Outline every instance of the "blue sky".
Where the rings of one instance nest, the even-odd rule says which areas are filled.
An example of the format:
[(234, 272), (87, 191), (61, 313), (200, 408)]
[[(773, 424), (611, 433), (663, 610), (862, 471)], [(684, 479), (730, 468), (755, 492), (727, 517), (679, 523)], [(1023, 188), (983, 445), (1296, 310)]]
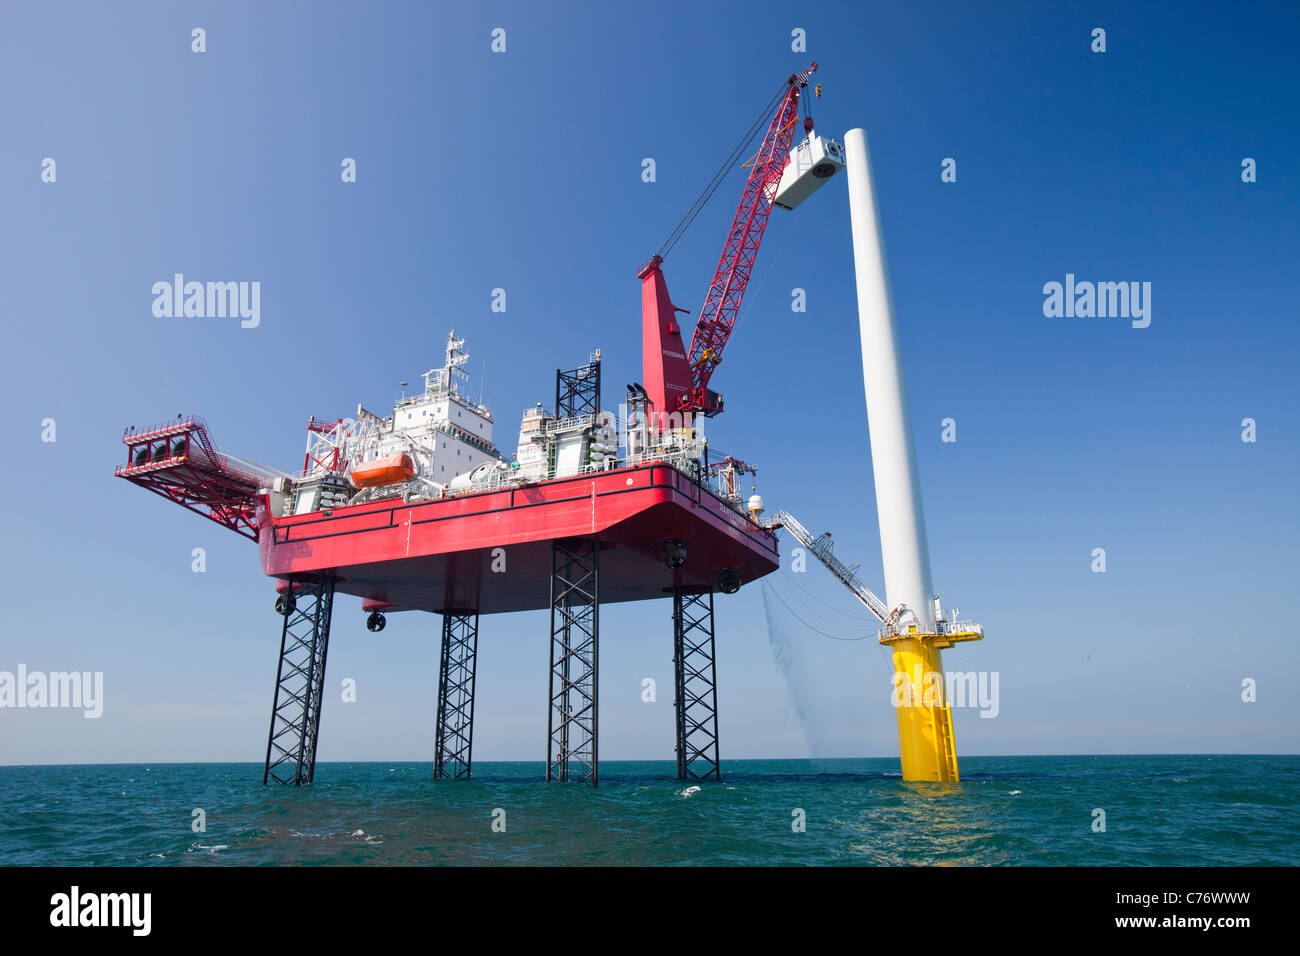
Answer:
[[(0, 669), (104, 671), (105, 715), (0, 709), (0, 763), (261, 759), (279, 639), (272, 592), (250, 543), (112, 477), (122, 428), (190, 412), (205, 415), (223, 449), (291, 469), (300, 463), (306, 419), (380, 408), (439, 359), (448, 327), (464, 334), (508, 452), (518, 411), (552, 394), (554, 370), (604, 350), (607, 407), (640, 372), (639, 262), (658, 247), (782, 79), (817, 58), (825, 96), (813, 105), (821, 133), (868, 129), (907, 374), (936, 588), (986, 627), (988, 640), (947, 654), (948, 668), (1000, 673), (1000, 715), (955, 714), (959, 753), (1295, 752), (1297, 512), (1298, 90), (1293, 51), (1298, 15), (1285, 5), (1092, 4), (1088, 10), (1025, 2), (993, 5), (657, 4), (652, 11), (614, 4), (5, 4), (0, 22), (0, 306), (5, 326), (0, 361), (10, 452), (0, 559)], [(729, 410), (708, 426), (714, 445), (759, 464), (758, 490), (815, 530), (833, 529), (840, 553), (879, 586), (880, 563), (862, 387), (845, 183), (836, 180), (795, 212), (774, 214), (740, 323), (713, 383)], [(718, 601), (722, 757), (897, 755), (886, 661), (871, 641), (833, 641), (875, 631), (847, 593), (816, 567), (773, 575), (777, 631), (791, 640), (791, 681), (774, 664), (761, 584)], [(380, 636), (367, 633), (356, 598), (336, 604), (319, 760), (431, 759), (437, 675), (437, 618), (399, 613)], [(670, 608), (663, 604), (611, 606), (602, 616), (602, 757), (672, 757)], [(548, 647), (543, 613), (483, 619), (475, 757), (543, 760)], [(179, 271), (194, 279), (261, 281), (261, 324), (153, 317), (151, 286)], [(1066, 277), (1152, 283), (1152, 323), (1044, 317), (1042, 286)], [(697, 311), (742, 186), (733, 176), (664, 265), (675, 302)], [(357, 159), (358, 182), (340, 182), (341, 158)], [(642, 678), (658, 679), (659, 701), (641, 702)], [(191, 549), (207, 549), (207, 573), (191, 573)], [(957, 159), (957, 183), (939, 181), (943, 158)], [(338, 700), (343, 678), (357, 680), (358, 702)], [(940, 442), (940, 421), (957, 419), (957, 442)], [(207, 53), (191, 53), (192, 28), (207, 30)], [(806, 289), (808, 312), (791, 313), (792, 289)], [(1107, 52), (1090, 51), (1092, 28), (1107, 30)], [(1242, 679), (1258, 681), (1258, 701), (1241, 702)], [(1095, 547), (1107, 549), (1107, 573), (1090, 571)], [(43, 158), (56, 159), (57, 182), (41, 182)], [(507, 289), (507, 312), (489, 310), (496, 287)], [(1257, 182), (1241, 182), (1244, 157), (1257, 161)], [(506, 53), (490, 52), (495, 27), (506, 29)], [(791, 52), (793, 29), (806, 30), (807, 53)], [(56, 419), (57, 442), (41, 442), (43, 419)], [(1245, 417), (1257, 420), (1257, 442), (1240, 440)], [(641, 181), (643, 158), (656, 160), (657, 182)]]

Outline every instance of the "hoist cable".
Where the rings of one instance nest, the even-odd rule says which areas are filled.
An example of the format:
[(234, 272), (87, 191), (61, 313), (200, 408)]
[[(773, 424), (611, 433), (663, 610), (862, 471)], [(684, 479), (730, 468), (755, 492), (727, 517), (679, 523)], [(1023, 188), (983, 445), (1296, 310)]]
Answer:
[(843, 642), (854, 642), (874, 638), (874, 634), (868, 634), (857, 637), (843, 637), (834, 635), (814, 627), (797, 614), (773, 587), (765, 580), (764, 585), (768, 590), (786, 609), (797, 620), (807, 628), (830, 639)]
[(786, 82), (764, 108), (746, 133), (674, 229), (657, 253), (661, 259), (665, 257), (691, 225), (744, 153), (764, 123), (770, 116), (777, 103), (789, 92), (790, 85)]

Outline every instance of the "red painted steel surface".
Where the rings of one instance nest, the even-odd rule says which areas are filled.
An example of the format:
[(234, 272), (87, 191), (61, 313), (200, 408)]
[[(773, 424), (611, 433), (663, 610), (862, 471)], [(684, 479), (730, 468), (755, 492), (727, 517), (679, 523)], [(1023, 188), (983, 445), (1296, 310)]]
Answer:
[[(397, 498), (297, 516), (270, 518), (265, 497), (258, 504), (259, 548), (264, 572), (278, 578), (327, 571), (337, 574), (336, 590), (400, 610), (472, 610), (489, 613), (548, 608), (553, 540), (571, 538), (600, 540), (600, 602), (609, 603), (663, 597), (676, 583), (689, 588), (718, 587), (721, 568), (738, 567), (744, 584), (777, 570), (779, 562), (775, 536), (669, 465), (651, 464), (548, 481), (516, 488), (410, 503)], [(677, 570), (666, 569), (659, 556), (662, 543), (672, 537), (685, 541), (687, 562)]]
[[(258, 478), (230, 465), (225, 456), (219, 453), (207, 432), (206, 423), (195, 415), (143, 429), (129, 429), (121, 439), (127, 446), (127, 461), (115, 468), (115, 474), (245, 536), (256, 541), (258, 533), (254, 508)], [(137, 461), (137, 457), (143, 450), (145, 459)]]
[[(647, 396), (658, 414), (675, 412), (690, 396), (693, 380), (676, 313), (686, 311), (673, 307), (660, 266), (661, 258), (655, 255), (638, 274), (642, 282), (643, 354), (643, 381)], [(688, 416), (684, 421), (662, 423), (662, 427), (688, 427), (690, 423)]]

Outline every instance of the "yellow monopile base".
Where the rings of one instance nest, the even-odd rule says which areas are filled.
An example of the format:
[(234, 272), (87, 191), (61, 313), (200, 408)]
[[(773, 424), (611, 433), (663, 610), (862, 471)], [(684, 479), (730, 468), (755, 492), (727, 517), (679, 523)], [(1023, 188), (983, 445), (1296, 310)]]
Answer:
[(893, 642), (894, 684), (893, 700), (897, 713), (903, 781), (955, 782), (959, 780), (951, 713), (946, 698), (946, 690), (940, 650), (932, 638), (904, 638)]

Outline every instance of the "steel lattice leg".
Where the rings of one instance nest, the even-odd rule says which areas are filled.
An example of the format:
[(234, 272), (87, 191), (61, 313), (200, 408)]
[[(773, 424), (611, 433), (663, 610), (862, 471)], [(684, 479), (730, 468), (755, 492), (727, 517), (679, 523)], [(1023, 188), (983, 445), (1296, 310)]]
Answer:
[(597, 783), (598, 663), (598, 586), (599, 542), (577, 541), (554, 544), (551, 583), (551, 658), (548, 718), (548, 749), (547, 780), (553, 780)]
[(281, 784), (309, 784), (313, 781), (319, 729), (334, 586), (334, 581), (332, 577), (314, 580), (299, 588), (288, 591), (282, 600), (291, 600), (292, 608), (284, 615), (281, 648), (263, 783), (272, 779)]
[(434, 778), (469, 778), (471, 774), (471, 757), (478, 616), (477, 612), (461, 613), (448, 611), (443, 613), (441, 660), (437, 715)]
[(713, 602), (713, 593), (686, 594), (679, 588), (673, 591), (674, 649), (677, 778), (682, 779), (720, 779), (719, 761)]

